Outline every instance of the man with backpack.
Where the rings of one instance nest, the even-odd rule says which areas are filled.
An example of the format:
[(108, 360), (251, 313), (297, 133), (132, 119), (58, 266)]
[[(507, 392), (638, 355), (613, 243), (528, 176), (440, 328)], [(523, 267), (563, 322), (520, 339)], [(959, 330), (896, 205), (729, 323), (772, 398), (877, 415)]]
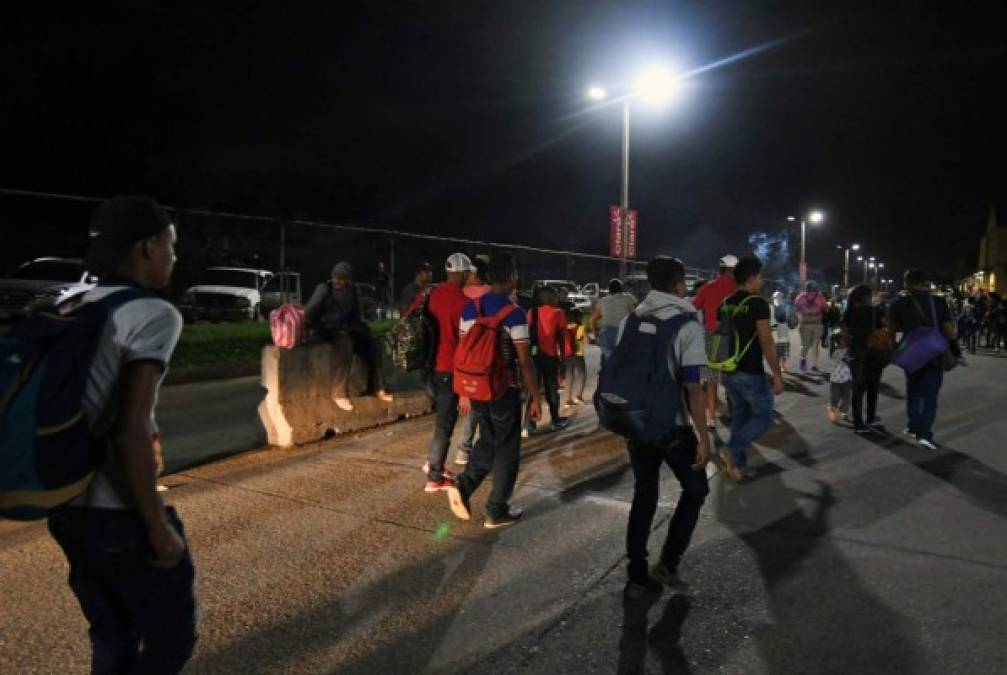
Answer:
[(461, 413), (474, 412), (478, 423), (480, 440), (473, 448), (465, 469), (446, 490), (452, 512), (462, 520), (471, 520), (470, 498), (489, 473), (493, 473), (492, 491), (486, 505), (485, 528), (493, 529), (511, 525), (521, 519), (522, 511), (509, 505), (520, 463), (521, 411), (520, 382), (527, 388), (531, 397), (530, 414), (532, 419), (540, 418), (541, 408), (530, 355), (528, 324), (524, 311), (509, 300), (517, 279), (513, 258), (509, 254), (495, 253), (488, 264), (487, 278), (493, 289), (464, 307), (460, 324), (461, 341), (456, 352), (454, 384), (460, 396)]
[(106, 448), (102, 465), (84, 494), (51, 513), (47, 526), (69, 562), (69, 583), (90, 626), (93, 672), (178, 673), (191, 655), (196, 641), (194, 570), (180, 519), (173, 508), (165, 506), (156, 488), (161, 459), (154, 413), (159, 387), (182, 329), (182, 318), (172, 305), (153, 294), (169, 285), (174, 264), (175, 229), (163, 207), (144, 197), (116, 197), (98, 206), (92, 221), (88, 268), (102, 277), (101, 283), (83, 296), (75, 313), (106, 302), (109, 313), (90, 362), (82, 404), (91, 432)]
[[(921, 328), (934, 328), (947, 338), (949, 351), (957, 358), (961, 357), (960, 348), (954, 337), (954, 326), (949, 308), (944, 298), (933, 294), (922, 270), (914, 268), (906, 271), (904, 277), (905, 290), (891, 306), (889, 320), (893, 332), (903, 334), (901, 348), (912, 339), (909, 334)], [(943, 381), (944, 368), (942, 354), (920, 368), (906, 374), (906, 398), (908, 422), (904, 435), (915, 439), (920, 447), (935, 451), (938, 447), (933, 438), (933, 426), (936, 419), (939, 394)]]
[[(686, 298), (685, 268), (678, 259), (660, 257), (649, 260), (646, 271), (651, 290), (637, 308), (622, 322), (611, 358), (603, 367), (594, 401), (603, 425), (627, 437), (627, 447), (635, 479), (634, 493), (627, 531), (628, 577), (625, 593), (628, 598), (637, 598), (651, 592), (659, 593), (665, 585), (682, 589), (685, 585), (678, 577), (678, 568), (696, 526), (701, 507), (709, 490), (705, 468), (709, 455), (709, 434), (704, 424), (705, 406), (700, 374), (707, 361), (703, 327), (697, 319), (695, 309)], [(659, 497), (660, 465), (667, 464), (683, 488), (658, 561), (649, 570), (647, 545)], [(620, 406), (643, 407), (642, 414), (621, 414)], [(632, 418), (646, 420), (642, 426), (632, 424)]]
[[(721, 326), (732, 325), (730, 341), (735, 366), (725, 372), (724, 383), (731, 403), (732, 415), (730, 427), (731, 435), (726, 447), (718, 453), (725, 476), (735, 482), (751, 477), (753, 473), (747, 467), (748, 447), (772, 425), (773, 397), (783, 393), (783, 379), (770, 325), (770, 306), (760, 295), (763, 286), (762, 263), (757, 257), (745, 257), (740, 260), (733, 272), (739, 289), (724, 301), (718, 313)], [(767, 380), (763, 359), (769, 364), (772, 374), (772, 384)]]
[[(559, 431), (569, 426), (569, 419), (561, 416), (559, 389), (563, 378), (561, 367), (566, 355), (566, 314), (559, 306), (560, 302), (557, 292), (551, 288), (541, 288), (538, 293), (539, 304), (530, 311), (529, 326), (532, 355), (538, 382), (543, 390), (550, 413), (552, 431)], [(525, 436), (535, 428), (535, 421), (526, 415), (527, 424)]]
[(445, 265), (447, 280), (435, 286), (429, 294), (426, 307), (433, 323), (436, 340), (434, 351), (435, 355), (430, 382), (433, 391), (436, 416), (434, 432), (428, 451), (427, 461), (424, 466), (427, 476), (425, 491), (429, 493), (441, 492), (453, 483), (453, 474), (444, 468), (448, 451), (458, 416), (459, 398), (454, 389), (453, 380), (454, 356), (458, 341), (462, 310), (469, 301), (463, 291), (469, 275), (473, 268), (471, 260), (464, 253), (453, 253), (447, 259)]

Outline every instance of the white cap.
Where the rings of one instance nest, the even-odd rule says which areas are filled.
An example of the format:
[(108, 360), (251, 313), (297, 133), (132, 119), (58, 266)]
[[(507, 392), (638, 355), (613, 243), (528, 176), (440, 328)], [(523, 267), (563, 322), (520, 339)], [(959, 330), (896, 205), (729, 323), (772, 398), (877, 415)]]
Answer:
[(719, 262), (721, 267), (732, 268), (736, 267), (738, 263), (738, 259), (735, 255), (727, 254), (721, 258)]
[(447, 259), (445, 266), (445, 270), (448, 272), (469, 272), (474, 271), (474, 267), (469, 257), (462, 253), (452, 253)]

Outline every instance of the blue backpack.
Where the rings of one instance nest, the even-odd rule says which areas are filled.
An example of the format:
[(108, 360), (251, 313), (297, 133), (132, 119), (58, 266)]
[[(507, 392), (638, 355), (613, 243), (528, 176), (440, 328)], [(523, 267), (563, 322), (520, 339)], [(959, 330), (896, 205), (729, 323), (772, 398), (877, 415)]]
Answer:
[(602, 427), (635, 442), (659, 445), (672, 441), (679, 426), (677, 419), (683, 404), (683, 396), (680, 367), (674, 378), (668, 369), (668, 354), (680, 330), (687, 322), (696, 320), (694, 314), (680, 314), (665, 320), (639, 317), (632, 312), (626, 319), (621, 339), (610, 357), (606, 359), (599, 375), (599, 381), (593, 401)]
[(99, 301), (85, 304), (66, 315), (36, 313), (23, 319), (7, 332), (0, 335), (0, 517), (21, 520), (43, 519), (53, 509), (82, 494), (88, 487), (103, 459), (104, 444), (92, 435), (81, 404), (95, 352), (107, 321), (114, 308), (130, 300), (149, 295), (141, 289), (130, 288), (113, 293)]

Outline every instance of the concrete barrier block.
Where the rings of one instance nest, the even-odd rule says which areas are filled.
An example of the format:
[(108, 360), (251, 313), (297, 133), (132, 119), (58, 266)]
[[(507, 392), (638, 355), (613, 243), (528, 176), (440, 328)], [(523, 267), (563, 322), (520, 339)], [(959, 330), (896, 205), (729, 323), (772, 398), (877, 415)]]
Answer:
[(345, 433), (389, 423), (405, 417), (426, 414), (432, 409), (431, 402), (415, 374), (402, 374), (394, 379), (398, 383), (407, 382), (404, 388), (393, 392), (395, 399), (392, 403), (385, 403), (373, 396), (362, 396), (367, 384), (366, 365), (354, 355), (350, 373), (350, 396), (356, 408), (348, 413), (337, 407), (331, 397), (333, 351), (328, 343), (310, 343), (288, 350), (266, 345), (262, 353), (262, 384), (267, 393), (258, 410), (270, 445), (285, 447), (318, 441), (331, 434)]

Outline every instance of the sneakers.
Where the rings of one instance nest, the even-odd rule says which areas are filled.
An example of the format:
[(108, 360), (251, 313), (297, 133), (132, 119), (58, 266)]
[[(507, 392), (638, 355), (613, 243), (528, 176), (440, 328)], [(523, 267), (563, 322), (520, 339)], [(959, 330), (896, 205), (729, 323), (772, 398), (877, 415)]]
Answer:
[(523, 510), (509, 506), (507, 514), (495, 517), (487, 514), (484, 521), (484, 528), (489, 529), (499, 529), (517, 523), (523, 515)]
[(333, 399), (335, 403), (338, 407), (344, 411), (348, 412), (352, 412), (354, 410), (354, 406), (352, 402), (349, 398), (343, 397), (334, 397)]
[(386, 391), (386, 390), (382, 389), (376, 393), (376, 397), (383, 402), (390, 403), (394, 401), (394, 396)]
[(526, 439), (530, 437), (530, 433), (528, 429), (526, 428), (525, 428), (521, 430), (521, 438)]
[(463, 492), (453, 483), (444, 490), (448, 495), (450, 507), (453, 513), (457, 518), (467, 521), (471, 519), (471, 510), (468, 497), (462, 493)]
[(733, 456), (728, 448), (723, 448), (718, 451), (717, 455), (721, 461), (721, 471), (730, 481), (737, 483), (742, 479), (742, 474), (735, 465)]
[(460, 465), (467, 465), (469, 458), (469, 453), (467, 450), (459, 449), (456, 454), (455, 458), (454, 463)]
[[(455, 473), (445, 468), (441, 471), (444, 477), (445, 478), (453, 480), (455, 477)], [(428, 475), (430, 471), (430, 465), (429, 460), (422, 465), (421, 470), (425, 475)]]
[(661, 582), (649, 577), (645, 579), (628, 580), (624, 588), (624, 597), (629, 600), (637, 600), (649, 596), (658, 596), (663, 592), (664, 586)]
[(450, 479), (445, 471), (445, 476), (439, 481), (434, 481), (428, 480), (425, 485), (424, 491), (428, 493), (435, 493), (447, 491), (450, 488), (455, 486), (455, 482), (452, 476)]
[(914, 432), (912, 432), (907, 426), (902, 432), (902, 434), (908, 438), (915, 440), (916, 440), (916, 436)]
[(567, 428), (570, 423), (570, 419), (565, 417), (557, 417), (551, 424), (551, 430), (555, 432), (556, 431), (560, 431)]
[(923, 438), (918, 438), (917, 441), (919, 446), (926, 449), (933, 450), (937, 450), (938, 446), (932, 440)]
[(680, 578), (676, 571), (669, 570), (665, 564), (659, 562), (650, 569), (650, 578), (670, 588), (681, 591), (685, 591), (689, 590), (689, 584)]

